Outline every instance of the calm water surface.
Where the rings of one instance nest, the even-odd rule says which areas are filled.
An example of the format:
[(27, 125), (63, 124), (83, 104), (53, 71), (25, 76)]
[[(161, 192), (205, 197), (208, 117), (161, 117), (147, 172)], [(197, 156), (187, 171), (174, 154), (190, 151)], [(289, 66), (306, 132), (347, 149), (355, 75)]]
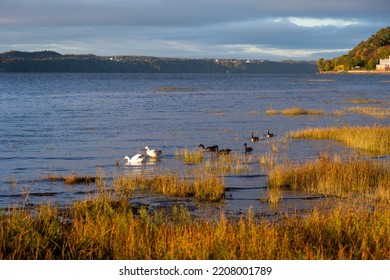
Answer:
[[(84, 197), (94, 186), (77, 185), (68, 186), (61, 182), (49, 182), (41, 179), (53, 171), (60, 176), (66, 176), (72, 173), (95, 176), (97, 169), (101, 167), (107, 177), (111, 178), (116, 170), (115, 163), (126, 155), (130, 156), (140, 152), (145, 145), (164, 150), (164, 156), (160, 161), (140, 166), (120, 166), (121, 172), (158, 172), (163, 168), (178, 170), (185, 168), (184, 163), (174, 158), (174, 152), (181, 148), (195, 149), (201, 143), (207, 146), (218, 144), (220, 148), (230, 148), (237, 152), (243, 152), (243, 142), (250, 143), (254, 150), (248, 171), (237, 175), (227, 175), (224, 180), (227, 187), (225, 203), (219, 204), (199, 204), (191, 199), (179, 199), (144, 193), (136, 195), (132, 203), (145, 203), (152, 208), (181, 202), (196, 210), (206, 208), (235, 213), (251, 208), (266, 215), (278, 211), (310, 208), (322, 203), (324, 199), (311, 199), (309, 194), (294, 192), (284, 192), (282, 202), (276, 210), (260, 200), (266, 193), (266, 171), (261, 168), (257, 156), (265, 153), (289, 131), (310, 127), (319, 127), (333, 125), (389, 125), (389, 119), (381, 119), (354, 114), (288, 117), (284, 116), (266, 116), (265, 110), (273, 108), (278, 110), (298, 106), (309, 109), (321, 109), (329, 112), (355, 106), (388, 106), (388, 104), (355, 105), (348, 103), (348, 99), (365, 98), (389, 102), (390, 92), (390, 76), (380, 75), (263, 74), (259, 75), (235, 74), (14, 74), (1, 73), (0, 81), (0, 208), (16, 205), (33, 205), (49, 201), (65, 205)], [(316, 157), (317, 153), (325, 149), (350, 153), (354, 151), (332, 141), (290, 141), (282, 152), (292, 160), (303, 160)], [(276, 135), (274, 139), (251, 144), (249, 138), (251, 131), (262, 138), (267, 128)]]

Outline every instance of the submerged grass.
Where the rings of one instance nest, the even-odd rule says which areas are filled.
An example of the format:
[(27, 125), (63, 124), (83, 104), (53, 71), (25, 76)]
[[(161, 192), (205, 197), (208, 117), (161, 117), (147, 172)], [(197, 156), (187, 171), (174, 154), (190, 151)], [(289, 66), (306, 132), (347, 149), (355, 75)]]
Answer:
[(378, 118), (389, 118), (390, 116), (390, 108), (376, 107), (362, 107), (358, 106), (356, 107), (352, 107), (344, 109), (347, 112), (356, 113), (364, 115), (366, 115)]
[(301, 115), (322, 115), (326, 113), (322, 110), (312, 109), (306, 109), (296, 106), (293, 107), (281, 110), (272, 109), (267, 109), (266, 111), (266, 115), (288, 115), (292, 116)]
[(182, 149), (175, 150), (175, 154), (174, 152), (176, 158), (183, 159), (184, 162), (188, 164), (198, 164), (204, 161), (204, 153), (203, 151), (199, 149), (191, 150), (187, 148), (184, 148)]
[(81, 176), (75, 173), (70, 174), (72, 175), (63, 176), (59, 176), (55, 173), (51, 173), (46, 176), (42, 177), (42, 180), (53, 181), (64, 181), (66, 185), (85, 184), (89, 185), (87, 184), (95, 183), (96, 179), (96, 177), (92, 177), (88, 175)]
[(290, 133), (290, 137), (294, 139), (331, 139), (343, 142), (352, 147), (361, 149), (381, 155), (390, 155), (390, 126), (376, 126), (372, 127), (368, 126), (357, 126), (353, 127), (349, 126), (344, 127), (311, 128), (310, 128), (293, 132)]
[(352, 99), (347, 99), (344, 101), (343, 101), (344, 103), (359, 104), (386, 104), (386, 102), (384, 101), (374, 99), (364, 98), (350, 98)]
[(149, 213), (144, 207), (135, 211), (129, 204), (117, 203), (106, 197), (98, 197), (89, 201), (77, 202), (70, 209), (62, 210), (50, 205), (41, 206), (33, 213), (22, 209), (0, 216), (0, 259), (21, 260), (27, 259), (94, 260), (152, 259), (159, 260), (223, 260), (274, 259), (278, 260), (289, 259), (338, 259), (345, 260), (388, 259), (390, 252), (390, 212), (388, 208), (378, 207), (371, 210), (349, 203), (346, 207), (341, 204), (329, 212), (321, 213), (315, 210), (308, 215), (303, 216), (295, 214), (270, 221), (257, 216), (251, 211), (239, 218), (229, 219), (222, 214), (219, 219), (201, 219), (192, 217), (184, 207), (175, 207), (171, 210), (156, 210)]
[(349, 158), (342, 161), (337, 155), (332, 158), (327, 156), (323, 156), (313, 161), (308, 161), (304, 163), (295, 164), (291, 163), (287, 164), (279, 164), (270, 169), (268, 181), (268, 187), (275, 188), (286, 187), (292, 189), (299, 189), (314, 193), (318, 193), (327, 196), (332, 196), (345, 197), (357, 195), (368, 197), (376, 201), (380, 201), (390, 203), (390, 160), (370, 160)]
[(178, 173), (177, 172), (173, 173), (169, 171), (162, 172), (158, 174), (150, 175), (145, 174), (137, 175), (119, 175), (114, 178), (113, 184), (118, 189), (125, 193), (128, 191), (134, 192), (136, 190), (146, 190), (157, 193), (160, 193), (164, 195), (182, 197), (193, 197), (200, 201), (207, 201), (216, 202), (224, 199), (225, 184), (223, 178), (221, 178), (215, 173), (207, 172), (203, 171), (193, 175), (192, 179), (188, 178), (179, 178)]

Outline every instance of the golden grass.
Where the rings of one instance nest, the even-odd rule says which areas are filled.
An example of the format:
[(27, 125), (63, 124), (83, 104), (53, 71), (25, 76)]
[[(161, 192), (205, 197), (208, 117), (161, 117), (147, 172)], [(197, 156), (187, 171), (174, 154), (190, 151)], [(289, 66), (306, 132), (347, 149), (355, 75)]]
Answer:
[(253, 109), (249, 111), (248, 114), (254, 116), (258, 116), (260, 113), (256, 110)]
[(272, 109), (267, 109), (266, 111), (266, 115), (285, 115), (289, 116), (304, 115), (323, 115), (326, 113), (322, 110), (312, 109), (304, 109), (300, 107), (296, 106), (293, 107), (281, 110)]
[(0, 216), (0, 259), (11, 260), (39, 259), (44, 260), (56, 259), (63, 260), (121, 260), (125, 259), (156, 260), (245, 260), (254, 259), (287, 260), (292, 259), (351, 260), (388, 259), (390, 252), (389, 240), (390, 212), (389, 207), (376, 207), (371, 210), (349, 203), (345, 206), (341, 204), (328, 212), (322, 213), (316, 210), (304, 216), (294, 214), (270, 221), (262, 218), (257, 218), (251, 210), (240, 218), (228, 219), (222, 214), (218, 220), (193, 218), (185, 208), (175, 207), (171, 210), (157, 210), (149, 213), (145, 208), (136, 209), (127, 204), (117, 203), (111, 200), (97, 197), (93, 200), (77, 202), (70, 209), (62, 210), (50, 205), (41, 206), (33, 213), (20, 209), (6, 215)]
[(269, 203), (274, 204), (278, 204), (282, 199), (282, 189), (279, 187), (270, 187), (272, 188), (268, 188), (267, 194), (267, 198), (266, 199)]
[(301, 189), (309, 192), (322, 194), (326, 196), (334, 196), (343, 197), (359, 195), (390, 203), (389, 191), (390, 187), (390, 160), (370, 160), (349, 158), (343, 161), (337, 155), (332, 158), (329, 156), (322, 156), (315, 160), (297, 164), (279, 164), (275, 166), (270, 170), (268, 180), (268, 187), (275, 188), (285, 187), (293, 189)]
[(191, 150), (187, 148), (183, 148), (185, 149), (179, 149), (174, 152), (176, 158), (183, 159), (184, 162), (188, 164), (198, 164), (204, 161), (204, 153), (203, 151), (199, 149)]
[(224, 199), (225, 184), (223, 178), (221, 178), (215, 173), (211, 173), (203, 171), (200, 172), (195, 171), (197, 173), (192, 176), (192, 179), (188, 178), (179, 178), (177, 172), (173, 173), (169, 171), (161, 172), (158, 174), (151, 175), (143, 174), (134, 176), (132, 175), (119, 175), (114, 178), (113, 184), (115, 188), (119, 189), (122, 193), (126, 193), (126, 191), (133, 192), (136, 190), (146, 190), (157, 193), (160, 193), (164, 195), (182, 197), (193, 197), (198, 200), (216, 202)]
[(278, 162), (278, 155), (277, 155), (274, 153), (267, 152), (267, 153), (262, 154), (258, 156), (258, 159), (262, 167), (266, 168), (267, 169), (271, 168), (277, 164)]
[(346, 126), (344, 127), (312, 128), (291, 132), (289, 136), (294, 139), (331, 139), (340, 141), (352, 147), (362, 149), (366, 151), (383, 155), (390, 155), (390, 126), (377, 126), (373, 127), (367, 126), (356, 126), (354, 127)]
[(362, 114), (362, 115), (366, 115), (378, 118), (389, 118), (390, 116), (390, 108), (376, 107), (363, 107), (357, 106), (359, 107), (352, 107), (343, 109), (347, 112)]
[(247, 156), (238, 152), (232, 152), (229, 154), (217, 154), (209, 160), (205, 161), (203, 165), (199, 167), (211, 173), (215, 173), (220, 175), (233, 174), (239, 174), (247, 172), (251, 172), (253, 170), (251, 165), (252, 161), (252, 156)]
[(82, 184), (86, 184), (88, 185), (92, 183), (95, 183), (96, 179), (96, 177), (92, 177), (88, 175), (80, 176), (75, 173), (70, 174), (72, 175), (63, 176), (59, 176), (55, 173), (51, 173), (46, 176), (42, 176), (42, 180), (55, 181), (63, 181), (68, 185)]
[(385, 104), (385, 102), (383, 101), (373, 99), (365, 98), (353, 98), (349, 99), (347, 99), (343, 102), (345, 103), (358, 104)]

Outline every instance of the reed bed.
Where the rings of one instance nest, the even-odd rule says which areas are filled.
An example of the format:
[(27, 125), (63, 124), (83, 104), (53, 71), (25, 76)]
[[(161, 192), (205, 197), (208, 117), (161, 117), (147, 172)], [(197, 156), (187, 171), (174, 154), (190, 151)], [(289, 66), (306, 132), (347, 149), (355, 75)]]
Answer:
[(355, 113), (371, 116), (377, 118), (389, 118), (390, 116), (390, 108), (376, 107), (362, 107), (358, 106), (356, 107), (352, 107), (344, 109), (346, 112)]
[(186, 163), (189, 164), (198, 164), (202, 162), (203, 162), (204, 158), (204, 151), (203, 151), (199, 149), (191, 150), (187, 148), (182, 148), (184, 149), (179, 149), (174, 152), (176, 158), (181, 159)]
[(238, 152), (232, 152), (229, 154), (216, 154), (211, 157), (211, 159), (205, 161), (203, 165), (198, 167), (207, 171), (207, 172), (216, 173), (222, 176), (228, 174), (241, 174), (246, 172), (250, 172), (253, 170), (251, 165), (252, 161), (252, 156), (245, 155)]
[(288, 135), (294, 139), (312, 139), (316, 140), (323, 139), (331, 139), (340, 141), (352, 147), (362, 149), (380, 155), (390, 155), (390, 126), (353, 126), (355, 127), (347, 126), (342, 127), (311, 128), (292, 132)]
[(386, 104), (387, 102), (374, 99), (364, 98), (350, 98), (352, 99), (347, 99), (343, 101), (343, 103), (360, 104)]
[(224, 199), (225, 184), (223, 178), (219, 177), (217, 173), (206, 172), (202, 170), (202, 172), (194, 171), (194, 175), (189, 175), (184, 178), (180, 178), (177, 172), (164, 171), (151, 175), (144, 174), (138, 175), (119, 175), (114, 178), (113, 183), (114, 187), (119, 190), (120, 193), (133, 192), (137, 190), (145, 190), (170, 196), (185, 197), (193, 197), (200, 201), (207, 201), (216, 202)]
[(81, 176), (76, 173), (72, 173), (71, 175), (63, 176), (59, 176), (54, 173), (52, 173), (42, 177), (42, 180), (55, 181), (64, 181), (66, 185), (84, 184), (88, 185), (92, 183), (95, 183), (96, 179), (96, 177), (92, 177), (89, 175), (85, 175)]
[(377, 207), (371, 210), (351, 203), (338, 205), (331, 211), (324, 213), (315, 210), (308, 215), (290, 214), (271, 221), (255, 216), (251, 210), (240, 218), (228, 219), (222, 213), (219, 219), (204, 219), (192, 217), (184, 207), (175, 207), (171, 210), (156, 210), (149, 213), (144, 207), (137, 210), (127, 204), (121, 204), (106, 198), (98, 197), (89, 201), (78, 202), (71, 208), (62, 210), (48, 204), (37, 208), (34, 214), (22, 209), (0, 216), (0, 260), (11, 260), (39, 259), (48, 260), (54, 259), (65, 260), (121, 260), (125, 259), (156, 260), (207, 260), (292, 259), (349, 260), (388, 259), (390, 252), (390, 212), (388, 208)]
[(326, 113), (322, 110), (312, 109), (306, 109), (296, 106), (293, 107), (281, 110), (272, 109), (267, 109), (266, 111), (266, 115), (286, 115), (290, 116), (303, 115), (323, 115)]
[(380, 201), (390, 203), (390, 198), (389, 194), (390, 188), (390, 160), (371, 160), (350, 158), (342, 160), (336, 154), (333, 158), (329, 156), (323, 156), (315, 160), (297, 164), (290, 163), (288, 164), (279, 164), (271, 168), (268, 179), (268, 186), (271, 188), (278, 188), (283, 187), (293, 189), (299, 189), (314, 193), (322, 194), (326, 196), (349, 197), (347, 196), (362, 195)]

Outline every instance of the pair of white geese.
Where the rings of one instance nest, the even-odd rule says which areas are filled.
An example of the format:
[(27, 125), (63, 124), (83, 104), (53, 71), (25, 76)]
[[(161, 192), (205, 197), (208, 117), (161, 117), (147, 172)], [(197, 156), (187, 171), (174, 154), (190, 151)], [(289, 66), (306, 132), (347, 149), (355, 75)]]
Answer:
[[(125, 156), (124, 159), (127, 161), (126, 164), (138, 164), (143, 162), (146, 158), (146, 156), (141, 154), (136, 154), (130, 158), (129, 156)], [(150, 149), (148, 146), (145, 146), (144, 150), (146, 151), (147, 156), (156, 159), (161, 156), (162, 152), (161, 150)]]

